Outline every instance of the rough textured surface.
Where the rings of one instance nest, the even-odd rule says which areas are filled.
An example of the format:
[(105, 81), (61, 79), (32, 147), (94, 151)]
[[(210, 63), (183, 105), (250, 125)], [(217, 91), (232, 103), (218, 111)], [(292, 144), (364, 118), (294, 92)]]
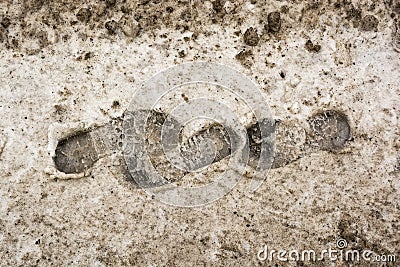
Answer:
[[(259, 264), (256, 253), (266, 245), (275, 249), (309, 249), (322, 250), (334, 245), (338, 238), (346, 238), (349, 248), (369, 249), (381, 254), (399, 254), (400, 241), (400, 189), (399, 174), (400, 142), (399, 121), (400, 111), (399, 10), (398, 1), (263, 1), (157, 1), (153, 0), (79, 1), (68, 0), (50, 1), (38, 0), (16, 1), (0, 1), (0, 132), (2, 137), (0, 155), (0, 251), (1, 265), (15, 266), (52, 265), (96, 266), (159, 265), (192, 265), (247, 266)], [(352, 131), (350, 141), (339, 151), (316, 150), (293, 162), (270, 171), (261, 187), (254, 194), (247, 193), (245, 183), (240, 183), (230, 194), (208, 206), (186, 209), (163, 205), (125, 180), (119, 157), (105, 157), (97, 161), (89, 177), (69, 180), (53, 179), (44, 171), (51, 160), (48, 149), (48, 130), (55, 122), (66, 126), (77, 123), (102, 125), (120, 116), (127, 107), (135, 90), (146, 80), (159, 71), (172, 65), (195, 60), (213, 61), (236, 68), (254, 81), (266, 95), (275, 118), (283, 122), (301, 122), (326, 109), (340, 110), (345, 115)], [(259, 40), (245, 43), (245, 33), (250, 27), (256, 30)], [(270, 16), (271, 12), (280, 12), (280, 27)], [(313, 45), (311, 54), (305, 45), (309, 39)], [(264, 265), (292, 265), (276, 261)], [(298, 126), (309, 130), (307, 124)], [(343, 261), (337, 266), (347, 266)], [(332, 143), (320, 143), (329, 147)], [(321, 48), (313, 51), (316, 44)]]

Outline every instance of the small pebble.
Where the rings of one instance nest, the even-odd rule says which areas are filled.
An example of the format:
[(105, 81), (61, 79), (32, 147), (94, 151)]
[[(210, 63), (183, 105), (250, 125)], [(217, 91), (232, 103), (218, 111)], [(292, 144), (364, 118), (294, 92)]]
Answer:
[(244, 40), (245, 44), (249, 45), (250, 46), (256, 46), (258, 44), (260, 37), (258, 35), (257, 30), (252, 27), (249, 27), (244, 34)]
[(91, 11), (89, 9), (85, 8), (81, 8), (76, 15), (77, 19), (81, 22), (86, 23), (88, 22), (91, 16)]
[(219, 13), (223, 11), (224, 5), (223, 1), (219, 0), (215, 0), (217, 1), (212, 2), (213, 8), (217, 14), (218, 13)]
[(105, 27), (108, 31), (111, 34), (115, 34), (116, 31), (118, 27), (118, 23), (114, 20), (110, 20), (112, 21), (109, 21), (105, 23)]
[(268, 31), (271, 32), (275, 32), (275, 33), (279, 31), (281, 27), (281, 17), (279, 12), (272, 12), (268, 14)]
[(379, 24), (378, 20), (375, 16), (371, 15), (366, 15), (361, 21), (359, 28), (362, 31), (377, 31), (378, 24)]
[(136, 37), (139, 31), (139, 25), (137, 21), (133, 19), (129, 16), (124, 15), (120, 20), (119, 22), (119, 26), (124, 34), (128, 37)]
[(400, 0), (392, 0), (391, 3), (391, 8), (396, 14), (400, 14)]
[(6, 17), (2, 19), (1, 24), (4, 28), (8, 28), (11, 23), (10, 19), (7, 17)]
[(106, 1), (106, 6), (109, 7), (111, 7), (115, 5), (116, 4), (116, 0), (106, 0), (105, 3)]
[(321, 49), (321, 45), (318, 44), (314, 45), (311, 40), (308, 40), (305, 45), (305, 47), (307, 51), (312, 52), (318, 53)]

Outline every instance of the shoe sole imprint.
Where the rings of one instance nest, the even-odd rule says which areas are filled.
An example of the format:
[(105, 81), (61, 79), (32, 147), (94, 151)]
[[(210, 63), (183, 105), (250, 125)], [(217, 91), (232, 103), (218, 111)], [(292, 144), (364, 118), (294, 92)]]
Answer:
[[(296, 120), (292, 120), (281, 122), (262, 122), (270, 124), (271, 132), (275, 132), (276, 138), (275, 156), (271, 168), (279, 168), (287, 165), (313, 152), (321, 150), (335, 152), (342, 149), (351, 136), (351, 130), (346, 114), (336, 110), (326, 110), (315, 114), (308, 118), (306, 127)], [(66, 174), (74, 174), (87, 173), (99, 159), (112, 154), (122, 153), (123, 140), (122, 119), (115, 119), (104, 125), (77, 132), (58, 141), (53, 158), (56, 169), (60, 172)], [(171, 164), (169, 160), (163, 151), (161, 136), (162, 127), (166, 119), (167, 115), (161, 112), (151, 111), (146, 126), (146, 146), (148, 155), (153, 166), (167, 181), (173, 182), (183, 178), (188, 172)], [(204, 163), (197, 161), (199, 146), (205, 140), (212, 140), (217, 147), (213, 164), (231, 155), (235, 151), (231, 151), (231, 141), (228, 132), (222, 125), (216, 124), (207, 125), (184, 141), (181, 137), (180, 151), (182, 156), (187, 159), (189, 164), (195, 162), (193, 170), (207, 166), (209, 162)], [(253, 168), (257, 168), (257, 164), (260, 154), (262, 141), (259, 125), (257, 123), (246, 127), (248, 136), (249, 156), (248, 165)]]

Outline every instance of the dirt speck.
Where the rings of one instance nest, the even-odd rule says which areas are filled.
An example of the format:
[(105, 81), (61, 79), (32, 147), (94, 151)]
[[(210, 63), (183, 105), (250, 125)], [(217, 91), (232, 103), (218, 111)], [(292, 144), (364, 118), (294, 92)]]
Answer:
[(115, 34), (118, 28), (118, 23), (114, 20), (110, 20), (112, 21), (107, 21), (105, 24), (105, 28), (106, 28), (109, 34)]
[(223, 13), (224, 9), (224, 2), (226, 1), (221, 0), (217, 0), (213, 2), (212, 1), (213, 10), (217, 13)]
[(105, 2), (107, 7), (112, 7), (116, 4), (116, 0), (106, 0)]
[(364, 16), (360, 23), (359, 29), (362, 31), (376, 31), (378, 30), (378, 26), (379, 22), (377, 18), (375, 16), (371, 15), (368, 15)]
[(181, 96), (184, 100), (185, 102), (189, 102), (189, 98), (184, 94), (181, 95)]
[(245, 44), (249, 45), (250, 46), (256, 46), (259, 42), (260, 38), (258, 34), (256, 29), (252, 27), (249, 27), (244, 34), (244, 40)]
[(136, 37), (139, 31), (139, 26), (138, 22), (130, 17), (131, 16), (123, 15), (119, 22), (119, 26), (124, 34), (128, 37)]
[(362, 18), (362, 14), (361, 10), (356, 8), (352, 5), (351, 6), (346, 12), (347, 16), (347, 19), (353, 22), (353, 26), (356, 27), (358, 27), (360, 22)]
[(85, 54), (83, 58), (85, 60), (91, 59), (90, 58), (94, 55), (90, 52), (89, 52), (85, 53)]
[(4, 28), (8, 28), (11, 23), (10, 19), (8, 17), (4, 17), (1, 22), (1, 24)]
[(184, 58), (186, 55), (185, 51), (184, 50), (180, 50), (178, 53), (178, 55), (180, 58)]
[(271, 32), (275, 32), (275, 33), (279, 31), (281, 27), (281, 17), (280, 12), (275, 11), (268, 14), (268, 19), (267, 17), (268, 23), (268, 31)]
[(305, 47), (307, 51), (312, 52), (318, 53), (321, 49), (321, 45), (317, 44), (312, 44), (314, 43), (310, 40), (309, 40), (305, 43)]
[(76, 15), (77, 19), (81, 22), (86, 23), (90, 20), (91, 15), (91, 11), (87, 8), (81, 8), (77, 13)]
[(253, 63), (253, 52), (250, 50), (242, 50), (235, 56), (235, 60), (236, 59), (244, 66), (248, 68), (250, 68)]
[(120, 107), (120, 105), (119, 101), (115, 100), (115, 102), (114, 100), (111, 106), (113, 109), (116, 109)]
[(5, 42), (8, 38), (6, 30), (2, 28), (0, 28), (0, 42)]

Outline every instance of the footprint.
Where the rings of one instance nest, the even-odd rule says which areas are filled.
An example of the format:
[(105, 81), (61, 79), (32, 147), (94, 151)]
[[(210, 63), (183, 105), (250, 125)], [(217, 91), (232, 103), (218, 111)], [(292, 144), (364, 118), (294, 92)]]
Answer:
[[(122, 154), (122, 146), (123, 142), (122, 129), (122, 120), (114, 120), (106, 125), (78, 132), (58, 141), (53, 159), (56, 169), (61, 172), (67, 174), (72, 174), (87, 173), (93, 166), (96, 161), (108, 155), (118, 153)], [(180, 150), (182, 158), (185, 158), (185, 164), (191, 166), (189, 170), (196, 170), (227, 157), (231, 154), (229, 136), (222, 125), (214, 124), (205, 127), (186, 140), (181, 143)], [(183, 177), (187, 172), (172, 165), (163, 150), (161, 139), (161, 130), (168, 115), (155, 111), (151, 111), (146, 127), (146, 150), (152, 164), (160, 175), (172, 182)], [(215, 159), (211, 162), (200, 162), (198, 156), (201, 152), (199, 148), (203, 145), (205, 140), (212, 140), (216, 143)], [(127, 119), (124, 123), (134, 123), (134, 119)], [(130, 114), (130, 118), (135, 118), (135, 115)]]
[[(231, 155), (231, 140), (227, 131), (222, 125), (214, 123), (204, 126), (188, 138), (184, 138), (182, 132), (183, 126), (172, 118), (167, 119), (167, 115), (153, 110), (151, 111), (146, 124), (145, 149), (152, 165), (158, 174), (165, 179), (167, 183), (171, 183), (179, 181), (190, 171), (196, 171), (213, 163), (221, 160)], [(131, 179), (140, 184), (141, 187), (152, 187), (164, 185), (163, 181), (156, 179), (152, 180), (153, 177), (148, 177), (142, 170), (142, 163), (137, 161), (135, 157), (129, 157), (125, 159), (136, 179)], [(125, 122), (126, 126), (132, 129), (136, 119), (139, 119), (141, 110), (136, 113), (125, 114)], [(162, 132), (163, 126), (169, 129), (177, 129), (178, 136), (176, 140), (167, 135), (162, 136)], [(173, 151), (174, 158), (169, 158), (164, 149)], [(208, 143), (211, 139), (213, 144)], [(177, 144), (173, 143), (178, 140)], [(132, 127), (128, 126), (132, 123)], [(136, 166), (136, 173), (134, 170)]]
[(103, 126), (84, 131), (80, 131), (74, 134), (60, 140), (57, 145), (54, 158), (55, 167), (60, 171), (67, 174), (80, 173), (88, 171), (94, 164), (98, 160), (103, 157), (111, 154), (117, 152), (122, 145), (122, 120), (114, 120)]
[(84, 172), (94, 164), (99, 158), (94, 146), (93, 140), (92, 140), (90, 132), (79, 132), (74, 135), (66, 138), (62, 140), (58, 143), (56, 151), (56, 155), (54, 158), (55, 165), (57, 169), (67, 174)]
[[(351, 132), (349, 122), (345, 114), (336, 110), (328, 110), (314, 114), (305, 122), (294, 120), (279, 122), (273, 122), (266, 120), (260, 121), (271, 131), (261, 138), (260, 126), (258, 123), (248, 126), (247, 130), (249, 150), (249, 166), (256, 168), (260, 158), (262, 145), (269, 141), (265, 138), (271, 138), (271, 134), (275, 133), (276, 140), (275, 156), (271, 168), (279, 168), (285, 166), (311, 153), (321, 150), (336, 152), (342, 149), (351, 136)], [(79, 132), (59, 141), (55, 151), (54, 162), (57, 169), (61, 172), (68, 174), (87, 172), (99, 159), (108, 155), (118, 153), (122, 155), (122, 120), (116, 119), (103, 126)], [(210, 124), (205, 126), (186, 139), (179, 135), (179, 152), (181, 157), (185, 159), (183, 163), (191, 172), (228, 157), (233, 153), (231, 149), (235, 136), (229, 134), (230, 130), (219, 124)], [(178, 168), (176, 164), (171, 164), (170, 160), (164, 152), (161, 140), (163, 126), (167, 118), (166, 114), (156, 111), (151, 111), (147, 121), (145, 143), (147, 154), (156, 171), (170, 183), (181, 179), (189, 172), (182, 168)], [(136, 114), (130, 114), (129, 118), (124, 123), (134, 123)], [(178, 129), (183, 128), (173, 119), (168, 122)], [(203, 160), (201, 156), (205, 154), (212, 157), (211, 161)], [(148, 186), (158, 186), (149, 182)], [(273, 153), (272, 148), (266, 153)]]
[[(306, 125), (302, 122), (297, 120), (279, 121), (275, 122), (273, 129), (275, 130), (275, 153), (273, 162), (271, 168), (279, 168), (287, 165), (309, 154), (323, 150), (331, 152), (336, 152), (342, 149), (351, 137), (351, 132), (349, 122), (347, 116), (342, 112), (334, 110), (327, 110), (315, 114), (308, 119)], [(255, 142), (260, 136), (258, 129), (257, 131), (258, 124), (248, 127), (248, 135), (250, 139), (250, 157), (249, 166), (255, 167), (254, 163), (257, 163), (260, 155), (261, 147), (260, 142)]]

